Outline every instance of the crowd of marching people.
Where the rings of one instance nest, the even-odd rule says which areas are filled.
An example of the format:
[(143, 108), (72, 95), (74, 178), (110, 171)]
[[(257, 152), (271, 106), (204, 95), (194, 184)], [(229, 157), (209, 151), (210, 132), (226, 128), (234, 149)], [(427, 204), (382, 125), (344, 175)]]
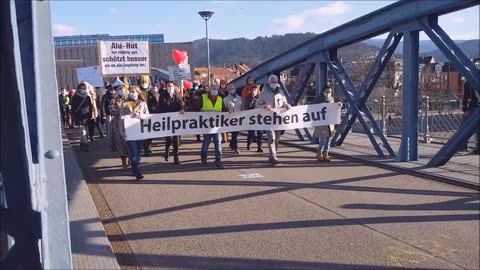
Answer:
[[(117, 153), (122, 165), (125, 170), (129, 169), (137, 181), (144, 178), (140, 169), (141, 155), (148, 156), (152, 154), (152, 139), (140, 141), (128, 139), (125, 135), (124, 117), (136, 117), (147, 114), (151, 114), (195, 112), (238, 112), (243, 110), (264, 109), (268, 111), (281, 108), (290, 109), (285, 93), (281, 88), (277, 76), (271, 75), (262, 90), (251, 77), (247, 78), (246, 86), (238, 92), (234, 85), (222, 80), (219, 84), (214, 83), (209, 86), (200, 85), (196, 83), (187, 91), (183, 91), (171, 81), (151, 84), (148, 76), (141, 77), (137, 85), (128, 85), (117, 77), (111, 82), (105, 84), (103, 92), (101, 87), (94, 87), (87, 82), (81, 82), (76, 88), (69, 91), (62, 89), (59, 94), (59, 98), (61, 121), (63, 126), (73, 128), (77, 127), (81, 130), (80, 143), (80, 150), (89, 152), (89, 141), (95, 141), (94, 134), (96, 128), (101, 138), (107, 137), (111, 150)], [(240, 154), (238, 139), (239, 131), (230, 133), (197, 135), (197, 141), (202, 141), (201, 152), (201, 161), (203, 165), (207, 165), (207, 153), (213, 140), (216, 168), (223, 168), (222, 159), (222, 144), (228, 142), (231, 150), (236, 154)], [(246, 149), (251, 150), (252, 144), (256, 144), (256, 152), (263, 153), (264, 134), (266, 134), (269, 156), (269, 163), (274, 166), (279, 164), (277, 153), (282, 132), (274, 129), (263, 131), (247, 131), (247, 142)], [(334, 131), (332, 126), (316, 127), (314, 134), (320, 141), (317, 157), (318, 161), (330, 161), (329, 154), (330, 139)], [(180, 164), (179, 151), (181, 141), (179, 136), (165, 137), (164, 159), (168, 162), (172, 154), (174, 164)], [(312, 103), (334, 103), (329, 86), (323, 89), (322, 94)]]

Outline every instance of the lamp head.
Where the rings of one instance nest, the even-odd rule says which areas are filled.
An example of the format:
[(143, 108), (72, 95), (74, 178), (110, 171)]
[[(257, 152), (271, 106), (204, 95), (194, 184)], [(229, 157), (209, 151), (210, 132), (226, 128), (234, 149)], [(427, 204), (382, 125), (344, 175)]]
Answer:
[(208, 20), (213, 16), (214, 12), (212, 11), (201, 11), (197, 13), (203, 18), (203, 19), (207, 21)]

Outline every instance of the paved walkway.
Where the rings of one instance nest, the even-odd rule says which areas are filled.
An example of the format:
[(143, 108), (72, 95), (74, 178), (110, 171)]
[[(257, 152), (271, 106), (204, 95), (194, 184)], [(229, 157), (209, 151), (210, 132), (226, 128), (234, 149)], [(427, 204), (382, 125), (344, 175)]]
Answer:
[[(421, 174), (425, 176), (440, 178), (464, 183), (468, 185), (480, 188), (480, 155), (467, 152), (459, 152), (444, 166), (434, 168), (430, 168), (426, 166), (431, 159), (439, 150), (444, 145), (433, 143), (419, 143), (419, 160), (414, 162), (395, 162), (395, 158), (388, 157), (384, 158), (379, 158), (376, 153), (367, 136), (361, 133), (349, 133), (342, 146), (331, 148), (331, 152), (338, 155), (384, 165), (388, 167), (402, 169)], [(298, 138), (294, 131), (288, 131), (284, 137), (286, 142), (306, 148), (317, 150), (318, 144), (312, 144), (308, 141), (303, 142), (298, 140)], [(388, 137), (389, 142), (394, 151), (398, 151), (400, 144), (400, 138)], [(388, 155), (387, 151), (383, 149), (385, 154)]]
[(280, 151), (281, 165), (273, 168), (266, 163), (267, 155), (243, 150), (240, 156), (235, 156), (230, 150), (224, 150), (225, 170), (218, 170), (200, 165), (199, 144), (184, 137), (181, 149), (182, 164), (178, 166), (163, 162), (163, 143), (159, 142), (154, 149), (154, 156), (142, 159), (145, 180), (133, 181), (131, 176), (120, 168), (120, 160), (110, 152), (104, 139), (94, 141), (91, 152), (77, 152), (77, 157), (89, 184), (99, 187), (93, 196), (95, 202), (108, 206), (108, 211), (99, 213), (121, 267), (148, 269), (376, 269), (409, 267), (435, 269), (476, 269), (479, 264), (479, 193), (471, 190), (463, 189), (346, 160), (335, 160), (329, 164), (314, 161), (313, 153), (296, 148), (283, 146)]
[(120, 269), (108, 240), (101, 222), (96, 208), (84, 179), (81, 169), (78, 165), (75, 153), (66, 137), (63, 138), (65, 171), (67, 188), (68, 208), (70, 222), (72, 257), (72, 262), (74, 269)]

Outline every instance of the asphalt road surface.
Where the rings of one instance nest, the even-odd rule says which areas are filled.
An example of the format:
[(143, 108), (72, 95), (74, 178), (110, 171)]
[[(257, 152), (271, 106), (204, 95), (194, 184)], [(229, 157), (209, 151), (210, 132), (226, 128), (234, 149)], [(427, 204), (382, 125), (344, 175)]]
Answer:
[(224, 163), (226, 168), (222, 170), (214, 169), (212, 159), (207, 167), (200, 166), (199, 145), (190, 137), (186, 137), (181, 147), (181, 165), (176, 166), (163, 160), (163, 142), (156, 142), (153, 156), (141, 159), (145, 180), (134, 181), (130, 173), (122, 170), (119, 159), (109, 148), (106, 139), (99, 139), (91, 144), (91, 152), (77, 152), (77, 158), (83, 170), (98, 209), (120, 265), (127, 269), (129, 265), (144, 269), (380, 269), (388, 268), (479, 269), (479, 193), (346, 160), (334, 160), (330, 163), (318, 163), (312, 153), (282, 145), (279, 154), (282, 164), (275, 168), (267, 164), (268, 155), (245, 150), (245, 141), (240, 142), (242, 154), (236, 155), (224, 144)]

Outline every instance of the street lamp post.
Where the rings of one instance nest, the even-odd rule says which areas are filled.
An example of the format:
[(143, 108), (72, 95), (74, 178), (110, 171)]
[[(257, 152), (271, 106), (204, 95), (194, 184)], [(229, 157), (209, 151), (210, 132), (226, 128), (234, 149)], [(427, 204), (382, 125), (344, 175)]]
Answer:
[(207, 51), (207, 57), (208, 75), (208, 86), (210, 86), (210, 78), (211, 74), (210, 67), (210, 53), (209, 46), (208, 27), (208, 20), (213, 16), (214, 12), (212, 11), (201, 11), (197, 13), (205, 20), (206, 35)]

